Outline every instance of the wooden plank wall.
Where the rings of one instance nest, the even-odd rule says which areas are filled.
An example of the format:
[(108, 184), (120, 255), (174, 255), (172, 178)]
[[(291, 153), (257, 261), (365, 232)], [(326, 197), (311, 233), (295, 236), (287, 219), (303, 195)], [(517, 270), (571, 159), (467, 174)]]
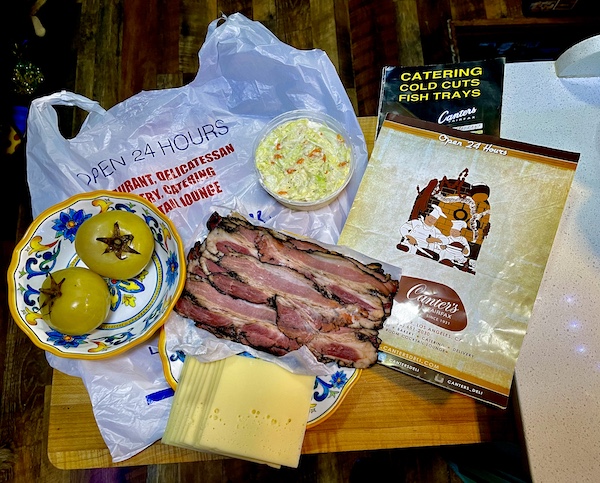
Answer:
[[(101, 102), (102, 107), (108, 108), (142, 90), (161, 88), (178, 87), (191, 81), (198, 71), (198, 52), (206, 36), (208, 24), (222, 14), (227, 15), (238, 12), (261, 22), (283, 41), (301, 49), (319, 48), (327, 52), (352, 96), (354, 84), (351, 55), (347, 0), (333, 1), (256, 0), (252, 1), (152, 0), (109, 0), (102, 2), (87, 0), (77, 0), (81, 7), (81, 23), (77, 40), (78, 61), (74, 91)], [(86, 113), (77, 113), (74, 126), (80, 125)]]
[[(455, 61), (456, 46), (452, 44), (450, 21), (457, 22), (504, 20), (508, 22), (523, 20), (522, 0), (354, 0), (75, 0), (81, 7), (81, 21), (76, 44), (78, 59), (75, 91), (97, 100), (106, 109), (142, 90), (176, 87), (189, 83), (198, 71), (198, 52), (205, 38), (209, 23), (222, 14), (241, 13), (264, 24), (281, 40), (300, 49), (320, 48), (328, 54), (338, 72), (358, 115), (376, 115), (381, 69), (384, 65), (419, 65)], [(85, 114), (81, 113), (75, 118), (75, 126), (80, 125)]]

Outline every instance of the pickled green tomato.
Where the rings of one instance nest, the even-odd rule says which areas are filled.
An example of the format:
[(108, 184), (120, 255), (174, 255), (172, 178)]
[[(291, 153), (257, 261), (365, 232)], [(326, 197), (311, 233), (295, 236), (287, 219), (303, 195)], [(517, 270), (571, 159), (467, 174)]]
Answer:
[(151, 231), (143, 219), (136, 215), (127, 211), (113, 210), (95, 215), (88, 219), (79, 227), (75, 239), (75, 250), (85, 265), (95, 272), (105, 277), (118, 280), (129, 279), (139, 274), (146, 266), (150, 260), (154, 250), (155, 242)]
[(106, 281), (99, 275), (85, 267), (71, 267), (52, 272), (47, 276), (42, 285), (39, 299), (41, 315), (51, 328), (68, 335), (83, 335), (91, 332), (106, 320), (110, 311), (110, 295)]

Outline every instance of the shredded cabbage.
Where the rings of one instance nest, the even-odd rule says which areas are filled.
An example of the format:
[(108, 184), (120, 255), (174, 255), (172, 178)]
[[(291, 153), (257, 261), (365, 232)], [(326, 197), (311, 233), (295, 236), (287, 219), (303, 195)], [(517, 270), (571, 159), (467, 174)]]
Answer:
[(284, 122), (267, 134), (258, 146), (255, 155), (256, 166), (262, 176), (263, 182), (266, 188), (281, 197), (291, 201), (309, 202), (322, 200), (336, 192), (346, 181), (351, 169), (351, 148), (341, 135), (326, 125), (306, 118)]

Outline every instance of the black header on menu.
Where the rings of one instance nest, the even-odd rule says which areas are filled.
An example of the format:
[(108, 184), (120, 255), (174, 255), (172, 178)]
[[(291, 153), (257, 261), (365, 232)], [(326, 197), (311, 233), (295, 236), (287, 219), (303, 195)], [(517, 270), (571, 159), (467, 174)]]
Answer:
[(508, 396), (503, 395), (485, 388), (460, 379), (400, 357), (380, 351), (378, 357), (378, 363), (385, 366), (429, 382), (438, 386), (452, 391), (457, 392), (504, 409), (508, 408)]

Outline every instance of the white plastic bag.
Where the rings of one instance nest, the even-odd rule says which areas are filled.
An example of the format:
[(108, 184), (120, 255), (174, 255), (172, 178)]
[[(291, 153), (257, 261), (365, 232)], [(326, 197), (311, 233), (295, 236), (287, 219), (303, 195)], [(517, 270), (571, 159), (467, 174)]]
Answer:
[(173, 390), (165, 380), (162, 363), (158, 350), (158, 336), (148, 342), (135, 347), (124, 353), (105, 360), (76, 360), (59, 357), (47, 352), (46, 357), (51, 366), (67, 374), (81, 378), (90, 396), (94, 415), (101, 434), (110, 451), (113, 462), (123, 461), (136, 454), (163, 436), (172, 402)]
[[(248, 211), (247, 216), (268, 220), (283, 211), (290, 213), (290, 223), (311, 229), (308, 234), (332, 243), (336, 240), (367, 162), (367, 154), (363, 135), (348, 97), (333, 65), (325, 53), (319, 50), (298, 50), (281, 42), (260, 23), (251, 21), (240, 14), (233, 14), (217, 27), (217, 19), (210, 24), (206, 40), (199, 53), (200, 71), (191, 84), (180, 88), (141, 92), (106, 111), (96, 103), (82, 96), (65, 91), (34, 100), (29, 113), (27, 150), (28, 178), (34, 216), (50, 206), (80, 192), (98, 189), (130, 191), (143, 196), (156, 205), (172, 219), (187, 248), (195, 240), (197, 228), (204, 225), (212, 205), (243, 205)], [(312, 213), (294, 214), (273, 200), (260, 186), (254, 171), (252, 147), (257, 135), (267, 122), (281, 113), (297, 109), (320, 111), (330, 115), (342, 124), (348, 133), (358, 161), (355, 174), (345, 192), (329, 206)], [(73, 139), (66, 139), (59, 133), (55, 105), (76, 106), (90, 112), (80, 131)]]
[[(329, 243), (336, 242), (367, 164), (367, 151), (363, 135), (347, 95), (332, 64), (325, 53), (319, 50), (298, 50), (281, 42), (265, 27), (238, 14), (212, 21), (199, 55), (200, 71), (192, 83), (180, 88), (142, 92), (106, 111), (96, 102), (71, 92), (62, 92), (32, 101), (28, 120), (27, 171), (34, 217), (50, 206), (80, 192), (102, 189), (129, 191), (142, 195), (161, 208), (172, 219), (188, 250), (206, 229), (205, 224), (214, 206), (229, 207), (254, 220), (267, 222), (276, 229), (285, 229)], [(256, 136), (266, 123), (281, 113), (298, 109), (322, 111), (339, 121), (347, 132), (356, 157), (355, 173), (344, 193), (327, 207), (311, 212), (294, 212), (280, 206), (260, 186), (254, 171), (252, 147)], [(145, 398), (166, 388), (165, 377), (149, 377), (147, 369), (156, 366), (157, 357), (144, 345), (112, 359), (97, 361), (64, 360), (48, 354), (49, 363), (57, 369), (82, 378), (89, 392), (97, 422), (114, 461), (121, 461), (144, 449), (162, 436), (161, 424), (166, 424), (170, 397), (155, 405), (144, 405)], [(59, 132), (55, 105), (76, 106), (90, 112), (79, 132), (73, 139), (65, 139)], [(122, 363), (128, 367), (127, 378), (123, 378)], [(200, 197), (201, 189), (209, 196), (205, 199), (193, 200)]]

